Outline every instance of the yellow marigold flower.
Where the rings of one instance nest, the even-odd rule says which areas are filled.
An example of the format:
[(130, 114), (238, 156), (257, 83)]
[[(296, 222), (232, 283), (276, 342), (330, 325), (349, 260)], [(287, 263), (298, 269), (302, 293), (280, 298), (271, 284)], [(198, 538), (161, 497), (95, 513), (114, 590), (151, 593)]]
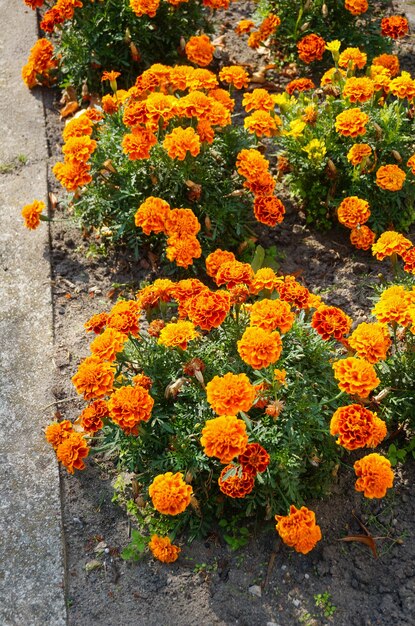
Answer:
[(346, 72), (339, 68), (333, 67), (326, 71), (323, 75), (320, 82), (321, 88), (328, 85), (332, 85), (334, 81), (335, 83), (339, 82), (340, 78), (346, 76)]
[[(370, 68), (370, 77), (373, 83), (375, 91), (383, 91), (385, 94), (389, 92), (390, 88), (391, 76), (389, 70), (379, 65), (372, 65)], [(379, 100), (379, 104), (381, 104), (381, 100)]]
[(368, 9), (368, 1), (366, 0), (345, 0), (345, 8), (353, 15), (359, 15), (365, 13)]
[(404, 184), (406, 177), (406, 175), (404, 171), (400, 169), (397, 165), (393, 164), (382, 166), (377, 170), (376, 175), (376, 183), (381, 189), (391, 191), (397, 191), (401, 190)]
[(287, 385), (286, 378), (286, 370), (284, 369), (275, 369), (274, 372), (274, 380), (278, 382), (281, 385), (285, 386)]
[(344, 111), (337, 115), (335, 124), (335, 128), (338, 133), (344, 136), (356, 137), (366, 133), (366, 126), (370, 117), (359, 108), (352, 108)]
[(354, 76), (347, 79), (344, 85), (343, 90), (343, 97), (349, 98), (350, 102), (355, 103), (362, 103), (368, 101), (373, 96), (374, 92), (374, 83), (370, 78), (366, 77), (354, 77)]
[(186, 158), (188, 151), (194, 158), (200, 153), (200, 138), (192, 127), (184, 128), (178, 127), (173, 129), (171, 133), (167, 134), (163, 142), (163, 146), (171, 158), (180, 160), (184, 160)]
[(256, 302), (252, 305), (250, 312), (250, 325), (258, 327), (268, 331), (272, 331), (277, 329), (282, 333), (286, 333), (291, 329), (295, 319), (295, 315), (291, 310), (289, 303), (279, 299), (276, 300), (264, 299)]
[(238, 374), (228, 373), (223, 376), (215, 376), (206, 386), (207, 400), (213, 411), (219, 415), (236, 415), (239, 411), (248, 412), (253, 405), (256, 395), (256, 391), (254, 387), (250, 382), (246, 374)]
[(391, 341), (386, 324), (378, 323), (369, 323), (363, 322), (357, 326), (348, 339), (348, 343), (352, 349), (356, 351), (357, 355), (372, 364), (382, 360), (386, 359), (387, 353), (391, 345)]
[(249, 365), (254, 369), (261, 369), (275, 363), (280, 357), (282, 349), (282, 342), (279, 332), (270, 332), (258, 327), (247, 327), (241, 338), (237, 343), (238, 352), (243, 361)]
[(232, 66), (227, 66), (223, 67), (219, 74), (219, 78), (221, 81), (234, 86), (235, 88), (240, 89), (248, 87), (249, 81), (249, 77), (245, 69), (241, 66), (234, 65)]
[(277, 116), (272, 116), (265, 111), (257, 110), (252, 113), (252, 115), (246, 117), (244, 121), (244, 126), (249, 132), (255, 134), (258, 138), (263, 136), (270, 137), (278, 133), (278, 127), (282, 125), (282, 120)]
[(284, 131), (283, 135), (292, 136), (295, 138), (301, 136), (306, 127), (306, 124), (302, 119), (298, 118), (300, 119), (295, 119), (290, 122), (289, 127), (290, 125), (290, 130), (288, 131)]
[(24, 226), (30, 230), (35, 230), (39, 226), (40, 222), (40, 215), (46, 207), (45, 203), (41, 201), (36, 200), (30, 204), (24, 206), (22, 210), (21, 214), (24, 219)]
[(171, 471), (166, 473), (157, 475), (149, 487), (149, 492), (154, 508), (160, 513), (167, 515), (177, 515), (183, 512), (191, 502), (192, 487), (185, 482), (182, 473), (178, 472), (174, 474)]
[(207, 421), (202, 431), (201, 444), (203, 446), (205, 454), (210, 457), (216, 457), (224, 464), (230, 463), (234, 457), (243, 453), (247, 447), (248, 441), (248, 436), (246, 432), (246, 426), (245, 422), (234, 415), (223, 415)]
[(167, 347), (179, 347), (183, 350), (186, 350), (188, 342), (199, 337), (199, 333), (196, 331), (193, 323), (189, 321), (180, 320), (177, 322), (168, 323), (161, 331), (158, 339), (158, 343)]
[(203, 67), (209, 65), (213, 59), (213, 53), (215, 49), (207, 35), (202, 35), (198, 36), (191, 36), (185, 47), (186, 56), (191, 62)]
[(415, 298), (412, 292), (407, 291), (403, 286), (397, 285), (393, 285), (382, 292), (379, 300), (372, 311), (379, 322), (386, 323), (392, 323), (399, 324), (403, 326), (407, 326), (411, 323), (410, 308), (415, 306)]
[(59, 446), (73, 431), (73, 427), (72, 423), (68, 420), (64, 420), (60, 422), (53, 422), (46, 427), (45, 434), (45, 438), (53, 447), (56, 450)]
[(371, 155), (372, 149), (370, 145), (365, 143), (359, 143), (353, 145), (350, 149), (347, 154), (347, 158), (352, 165), (356, 166), (366, 162), (367, 158)]
[(255, 25), (253, 21), (249, 19), (242, 19), (244, 20), (240, 20), (234, 30), (235, 30), (236, 34), (240, 35), (249, 33)]
[(275, 518), (277, 521), (276, 530), (285, 544), (293, 548), (298, 552), (305, 554), (311, 551), (322, 537), (320, 527), (316, 524), (315, 513), (303, 506), (299, 510), (293, 505), (291, 505), (289, 515), (285, 516), (276, 515)]
[(250, 287), (251, 293), (256, 294), (263, 290), (266, 290), (270, 292), (274, 291), (277, 287), (277, 285), (282, 281), (276, 275), (273, 269), (268, 267), (264, 267), (257, 270), (252, 280)]
[(372, 245), (372, 254), (380, 261), (384, 260), (385, 258), (394, 254), (401, 255), (407, 250), (412, 247), (412, 242), (401, 234), (394, 231), (384, 231), (378, 239), (376, 243)]
[(350, 67), (352, 69), (356, 68), (361, 69), (366, 65), (367, 59), (367, 55), (359, 50), (359, 48), (351, 47), (346, 49), (340, 54), (339, 61), (339, 66), (346, 69)]
[(381, 54), (373, 59), (372, 65), (379, 66), (385, 68), (390, 72), (390, 76), (393, 77), (398, 75), (400, 70), (399, 58), (395, 55), (387, 54)]
[(333, 306), (328, 306), (323, 304), (313, 314), (311, 325), (324, 340), (328, 340), (332, 338), (341, 341), (350, 330), (352, 319), (340, 309)]
[(90, 348), (92, 353), (103, 361), (113, 361), (117, 358), (117, 353), (121, 352), (128, 337), (124, 334), (112, 328), (106, 328), (103, 333), (97, 336), (91, 344)]
[(341, 42), (340, 40), (333, 40), (329, 42), (326, 42), (326, 50), (330, 51), (331, 52), (340, 52)]
[(388, 459), (376, 453), (372, 453), (355, 462), (354, 467), (355, 472), (358, 479), (355, 485), (356, 490), (364, 493), (364, 496), (368, 498), (381, 498), (385, 496), (388, 488), (393, 487), (394, 474), (391, 468), (391, 464)]
[(340, 223), (347, 227), (352, 229), (367, 222), (371, 214), (368, 202), (355, 196), (351, 196), (344, 199), (339, 206), (337, 212), (337, 216)]
[(66, 437), (58, 447), (56, 451), (57, 459), (65, 466), (69, 473), (74, 474), (74, 470), (77, 469), (81, 470), (85, 468), (85, 465), (82, 459), (88, 456), (89, 452), (89, 448), (84, 437), (79, 433), (74, 431), (67, 437)]
[(387, 430), (385, 422), (374, 413), (360, 404), (353, 404), (338, 408), (333, 415), (330, 424), (330, 433), (334, 436), (338, 436), (337, 443), (348, 450), (353, 450), (366, 447), (375, 447), (381, 443), (387, 434)]
[(109, 417), (117, 424), (128, 434), (137, 434), (138, 431), (137, 426), (142, 421), (147, 422), (150, 418), (154, 402), (153, 398), (149, 395), (148, 390), (140, 386), (125, 386), (115, 390), (108, 402)]
[(97, 356), (92, 356), (86, 358), (80, 365), (77, 372), (72, 378), (72, 382), (77, 390), (78, 394), (83, 394), (85, 400), (91, 400), (102, 397), (109, 394), (113, 390), (114, 374), (113, 364), (101, 361)]
[(309, 160), (319, 162), (323, 159), (327, 151), (326, 146), (324, 141), (315, 138), (310, 141), (307, 145), (302, 148), (302, 151), (306, 152)]
[(375, 372), (373, 365), (364, 360), (353, 357), (339, 360), (333, 363), (334, 376), (339, 381), (338, 385), (341, 391), (364, 398), (368, 397), (371, 391), (379, 385), (380, 381)]
[(365, 225), (352, 228), (350, 235), (350, 241), (356, 248), (364, 250), (369, 250), (372, 246), (376, 238), (375, 234), (370, 228)]
[[(316, 106), (312, 105), (309, 105), (305, 107), (304, 112), (302, 116), (302, 120), (308, 124), (313, 125), (317, 121), (318, 115), (318, 110)], [(280, 168), (277, 164), (277, 166), (280, 171)]]
[(148, 545), (153, 557), (160, 561), (164, 563), (172, 563), (176, 561), (181, 551), (179, 547), (171, 543), (171, 540), (167, 537), (161, 537), (157, 535), (152, 535), (151, 539)]

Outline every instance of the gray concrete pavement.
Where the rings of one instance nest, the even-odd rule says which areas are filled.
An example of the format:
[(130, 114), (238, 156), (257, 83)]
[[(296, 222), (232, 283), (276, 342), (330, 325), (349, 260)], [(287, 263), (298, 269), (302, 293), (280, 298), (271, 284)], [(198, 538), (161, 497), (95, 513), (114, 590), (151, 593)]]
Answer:
[(20, 77), (21, 68), (37, 38), (36, 15), (20, 0), (0, 0), (0, 159), (0, 622), (1, 626), (63, 626), (67, 623), (64, 591), (64, 553), (58, 468), (53, 451), (44, 440), (43, 429), (51, 417), (51, 411), (42, 412), (40, 408), (52, 400), (49, 389), (51, 384), (53, 335), (47, 224), (43, 223), (37, 231), (29, 232), (24, 228), (20, 213), (23, 205), (38, 199), (46, 202), (47, 194), (46, 170), (47, 158), (43, 108), (39, 94), (28, 92)]

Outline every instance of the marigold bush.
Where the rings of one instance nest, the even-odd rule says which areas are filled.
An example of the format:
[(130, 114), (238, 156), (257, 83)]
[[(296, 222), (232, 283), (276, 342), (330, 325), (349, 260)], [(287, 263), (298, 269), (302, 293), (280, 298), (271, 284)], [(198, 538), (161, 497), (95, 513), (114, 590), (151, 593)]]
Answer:
[(280, 176), (296, 198), (302, 202), (308, 221), (322, 228), (331, 226), (336, 217), (350, 232), (351, 241), (357, 248), (368, 250), (378, 234), (392, 227), (401, 232), (407, 230), (415, 220), (415, 191), (412, 158), (414, 151), (414, 119), (412, 113), (413, 100), (415, 96), (415, 81), (407, 71), (399, 72), (399, 61), (394, 55), (381, 55), (367, 68), (367, 55), (357, 48), (350, 48), (340, 51), (340, 41), (331, 52), (335, 65), (322, 76), (320, 90), (301, 91), (294, 95), (275, 96), (275, 110), (282, 122), (279, 128), (279, 136), (274, 140), (279, 150)]
[[(228, 282), (221, 279), (223, 267), (236, 262), (225, 251), (217, 250), (208, 257), (206, 266), (214, 282), (223, 286), (215, 291), (193, 277), (176, 282), (162, 278), (142, 288), (133, 300), (117, 302), (110, 311), (94, 315), (84, 326), (95, 335), (90, 349), (106, 332), (115, 349), (85, 358), (72, 380), (76, 388), (89, 403), (73, 426), (67, 419), (47, 426), (46, 437), (69, 472), (83, 468), (86, 454), (105, 450), (117, 466), (116, 499), (125, 504), (143, 532), (169, 534), (188, 528), (191, 536), (207, 532), (214, 520), (232, 513), (277, 518), (277, 529), (283, 541), (300, 552), (308, 552), (322, 538), (313, 513), (302, 507), (306, 498), (324, 493), (340, 454), (379, 446), (387, 438), (387, 428), (414, 427), (413, 408), (415, 381), (415, 288), (411, 273), (405, 274), (406, 284), (387, 287), (379, 295), (373, 309), (374, 320), (354, 327), (351, 319), (340, 309), (325, 304), (290, 276), (277, 276), (270, 267), (248, 272), (243, 263)], [(355, 463), (358, 479), (356, 486), (367, 497), (382, 497), (391, 484), (391, 472), (379, 465), (376, 453)], [(215, 295), (211, 311), (215, 324), (195, 321), (194, 312), (210, 294)], [(155, 558), (175, 559), (178, 553), (170, 550), (167, 538), (153, 543)], [(129, 338), (120, 342), (121, 331)]]

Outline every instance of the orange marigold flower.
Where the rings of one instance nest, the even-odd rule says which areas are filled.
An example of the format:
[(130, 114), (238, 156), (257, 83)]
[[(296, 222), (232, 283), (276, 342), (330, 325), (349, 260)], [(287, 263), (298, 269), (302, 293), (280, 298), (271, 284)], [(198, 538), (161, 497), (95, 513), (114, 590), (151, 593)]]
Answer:
[(391, 191), (397, 191), (401, 190), (406, 179), (406, 175), (404, 171), (400, 169), (397, 165), (393, 164), (382, 166), (377, 170), (376, 175), (376, 183), (381, 189)]
[(161, 562), (166, 563), (172, 563), (176, 561), (181, 551), (179, 547), (171, 543), (170, 537), (161, 537), (157, 535), (152, 535), (150, 541), (148, 545), (153, 557)]
[(235, 255), (231, 252), (218, 249), (208, 255), (205, 262), (206, 266), (206, 271), (209, 276), (215, 279), (218, 271), (220, 267), (223, 263), (236, 260)]
[(256, 392), (254, 387), (250, 382), (246, 374), (238, 374), (228, 373), (223, 376), (215, 376), (206, 386), (207, 400), (213, 411), (219, 415), (236, 415), (239, 411), (248, 412), (254, 403)]
[(143, 421), (146, 422), (150, 419), (154, 402), (153, 398), (149, 395), (148, 390), (140, 386), (124, 386), (114, 391), (108, 402), (108, 407), (109, 417), (117, 424), (128, 434), (137, 434), (137, 428), (139, 423)]
[(235, 106), (235, 102), (226, 90), (218, 88), (219, 89), (213, 89), (209, 91), (209, 97), (213, 98), (223, 105), (228, 111), (232, 112)]
[(175, 286), (175, 283), (168, 279), (157, 279), (154, 283), (143, 288), (136, 294), (137, 302), (139, 304), (139, 308), (146, 310), (156, 307), (160, 301), (165, 302), (169, 302), (172, 298), (172, 290)]
[(361, 69), (365, 66), (367, 61), (367, 57), (366, 53), (360, 51), (360, 49), (355, 47), (346, 48), (340, 55), (338, 63), (340, 67), (346, 69), (350, 67), (353, 71), (356, 68)]
[(365, 497), (370, 498), (381, 498), (385, 496), (388, 488), (393, 487), (394, 475), (390, 461), (386, 458), (376, 453), (372, 453), (355, 462), (354, 467), (355, 472), (358, 479), (355, 485), (356, 491), (363, 492)]
[(298, 283), (293, 276), (284, 276), (284, 282), (280, 282), (277, 287), (277, 291), (278, 291), (281, 299), (300, 309), (309, 308), (310, 293), (307, 288)]
[(380, 261), (384, 260), (385, 258), (394, 254), (401, 255), (407, 250), (412, 247), (412, 242), (401, 234), (394, 231), (386, 231), (381, 234), (376, 243), (372, 244), (372, 254)]
[(248, 443), (248, 436), (246, 432), (246, 426), (245, 422), (234, 415), (223, 415), (207, 421), (202, 431), (201, 441), (205, 454), (210, 457), (216, 457), (224, 464), (230, 463), (234, 457), (244, 452)]
[(348, 450), (353, 450), (366, 447), (375, 447), (381, 443), (387, 434), (387, 430), (385, 422), (376, 416), (378, 415), (358, 403), (338, 408), (333, 415), (330, 424), (330, 433), (334, 436), (338, 435), (337, 443)]
[(287, 333), (291, 328), (295, 320), (295, 316), (291, 309), (290, 305), (286, 302), (280, 299), (274, 300), (265, 299), (257, 301), (253, 304), (250, 310), (250, 325), (259, 327), (267, 331), (272, 331), (278, 329), (282, 333)]
[(56, 450), (63, 441), (73, 432), (73, 428), (72, 423), (68, 420), (64, 420), (60, 422), (53, 422), (46, 427), (45, 432), (45, 438), (53, 447)]
[(372, 80), (368, 77), (356, 77), (352, 76), (346, 80), (343, 89), (343, 97), (349, 98), (350, 102), (354, 103), (358, 102), (362, 103), (368, 101), (373, 96), (374, 92), (374, 84)]
[(242, 498), (249, 494), (253, 490), (255, 481), (255, 475), (247, 471), (243, 468), (230, 464), (223, 469), (218, 480), (220, 491), (229, 497), (234, 498)]
[(392, 343), (389, 334), (386, 324), (378, 323), (369, 323), (363, 322), (357, 326), (348, 339), (348, 343), (351, 348), (356, 351), (357, 355), (372, 364), (386, 359), (387, 353)]
[(238, 173), (249, 181), (255, 180), (260, 174), (268, 173), (269, 163), (265, 157), (260, 152), (255, 149), (244, 149), (237, 155), (236, 165)]
[(44, 4), (44, 0), (24, 0), (25, 4), (34, 10), (34, 9), (39, 8)]
[(409, 158), (407, 162), (407, 166), (411, 169), (412, 174), (415, 174), (415, 154)]
[(290, 547), (292, 547), (298, 552), (305, 554), (311, 551), (322, 537), (320, 527), (316, 524), (315, 513), (304, 506), (298, 509), (292, 504), (288, 516), (274, 516), (277, 521), (276, 529), (284, 543)]
[(120, 301), (115, 304), (108, 315), (107, 326), (113, 328), (126, 335), (130, 335), (137, 337), (139, 333), (139, 319), (141, 308), (139, 303), (132, 300)]
[(300, 59), (307, 64), (317, 60), (322, 60), (325, 50), (326, 43), (324, 39), (316, 34), (312, 33), (304, 37), (297, 43), (297, 47), (298, 53)]
[(248, 285), (251, 283), (254, 273), (250, 264), (240, 262), (235, 260), (233, 261), (228, 261), (221, 264), (217, 272), (215, 279), (217, 285), (220, 286), (225, 284), (229, 289), (241, 283)]
[(165, 327), (165, 322), (162, 320), (153, 320), (149, 325), (147, 331), (150, 336), (158, 338), (162, 329)]
[(238, 462), (244, 470), (255, 476), (258, 473), (263, 473), (269, 465), (270, 457), (267, 451), (258, 443), (249, 443), (243, 453), (238, 458)]
[(284, 369), (275, 369), (274, 372), (274, 380), (275, 380), (281, 385), (286, 386), (286, 370)]
[(392, 16), (383, 18), (381, 22), (381, 32), (383, 36), (388, 36), (395, 40), (406, 35), (409, 31), (408, 21), (405, 17), (399, 16)]
[(174, 474), (171, 471), (163, 474), (158, 474), (149, 487), (149, 492), (154, 508), (160, 513), (167, 515), (177, 515), (183, 512), (191, 502), (192, 487), (185, 482), (182, 473), (178, 472)]
[(192, 127), (185, 128), (179, 127), (173, 129), (171, 133), (167, 134), (163, 142), (163, 146), (172, 160), (173, 159), (183, 160), (186, 158), (188, 151), (194, 158), (200, 153), (200, 138)]
[[(242, 19), (244, 20), (240, 20), (234, 30), (235, 30), (236, 34), (240, 35), (249, 33), (255, 25), (253, 21), (249, 19)], [(37, 0), (42, 2), (45, 0)]]
[(259, 32), (263, 40), (264, 40), (271, 36), (276, 29), (281, 23), (281, 19), (276, 14), (269, 13), (265, 18), (261, 24), (259, 28)]
[(130, 7), (137, 17), (141, 17), (142, 15), (146, 15), (149, 17), (155, 17), (158, 9), (160, 0), (130, 0)]
[(36, 200), (30, 204), (24, 206), (22, 210), (21, 214), (24, 219), (24, 226), (30, 230), (35, 230), (39, 226), (40, 222), (40, 215), (46, 207), (44, 202)]
[(215, 136), (215, 132), (213, 128), (210, 123), (204, 120), (199, 120), (196, 130), (200, 140), (202, 143), (205, 142), (209, 144), (212, 144)]
[(209, 70), (201, 68), (197, 68), (192, 71), (189, 77), (187, 87), (189, 91), (198, 90), (202, 89), (207, 90), (213, 89), (219, 85), (218, 80), (215, 74)]
[(404, 271), (414, 274), (415, 274), (415, 247), (413, 247), (401, 254), (403, 260), (405, 264), (404, 267)]
[(52, 171), (63, 187), (64, 187), (69, 191), (76, 191), (78, 188), (88, 184), (92, 181), (92, 177), (90, 174), (90, 167), (88, 164), (75, 162), (57, 162)]
[(229, 290), (230, 297), (230, 301), (232, 305), (237, 304), (242, 304), (246, 302), (250, 294), (249, 289), (246, 285), (240, 284), (233, 287)]
[(252, 48), (253, 49), (258, 49), (261, 44), (263, 40), (262, 32), (258, 31), (254, 31), (249, 35), (248, 42), (248, 46)]
[[(141, 374), (138, 374), (132, 378), (132, 382), (135, 386), (139, 386), (147, 390), (150, 390), (153, 384), (153, 380), (148, 376), (143, 373), (139, 373)], [(158, 320), (153, 320), (156, 321)]]
[(171, 210), (167, 215), (165, 221), (165, 231), (167, 235), (171, 237), (173, 236), (186, 239), (196, 236), (200, 230), (200, 224), (196, 216), (191, 209), (180, 208)]
[(372, 149), (370, 145), (366, 143), (359, 143), (353, 145), (350, 149), (347, 154), (347, 158), (352, 165), (355, 166), (359, 165), (366, 161), (367, 159), (372, 153)]
[(364, 250), (369, 250), (372, 246), (376, 238), (375, 234), (370, 228), (365, 225), (352, 229), (350, 235), (350, 241), (356, 248)]
[(243, 97), (242, 104), (247, 112), (254, 110), (270, 111), (274, 109), (275, 104), (273, 98), (267, 90), (260, 88), (255, 89), (250, 93), (245, 93)]
[(255, 134), (259, 137), (264, 136), (270, 137), (274, 135), (278, 132), (278, 128), (282, 123), (281, 119), (277, 116), (272, 116), (265, 111), (257, 110), (252, 113), (252, 115), (248, 116), (244, 119), (244, 127), (251, 133)]
[(264, 290), (271, 292), (277, 289), (277, 285), (283, 281), (277, 277), (273, 269), (268, 267), (263, 267), (258, 270), (255, 274), (250, 285), (251, 292), (255, 295)]
[(117, 358), (117, 353), (121, 352), (128, 337), (124, 334), (113, 328), (110, 327), (105, 329), (103, 333), (97, 336), (91, 344), (90, 347), (92, 353), (103, 361), (113, 361)]
[(94, 355), (85, 359), (80, 365), (77, 372), (72, 378), (72, 382), (77, 390), (78, 394), (83, 394), (85, 400), (93, 400), (107, 395), (113, 390), (114, 374), (113, 364), (101, 361), (98, 357)]
[[(317, 121), (318, 116), (318, 112), (317, 108), (313, 105), (309, 105), (305, 107), (304, 112), (301, 119), (306, 123), (312, 125)], [(281, 159), (284, 159), (283, 155), (279, 155), (277, 167), (278, 171), (285, 171), (284, 170), (284, 166), (281, 170)], [(289, 165), (288, 160), (285, 166)]]
[(171, 291), (171, 295), (178, 303), (178, 310), (180, 318), (187, 317), (187, 312), (191, 298), (202, 291), (206, 290), (208, 287), (196, 279), (184, 279), (175, 284)]
[(74, 474), (75, 469), (81, 470), (85, 468), (85, 465), (82, 459), (88, 456), (89, 452), (89, 448), (84, 437), (80, 433), (73, 431), (68, 437), (63, 440), (56, 450), (57, 459), (64, 465), (70, 474)]
[(121, 102), (116, 99), (115, 95), (107, 94), (102, 97), (101, 101), (101, 105), (103, 110), (106, 114), (111, 115), (117, 112), (121, 105)]
[(397, 77), (390, 81), (389, 86), (390, 92), (397, 97), (401, 99), (407, 98), (410, 102), (414, 99), (415, 95), (415, 82), (411, 76), (408, 72), (403, 71), (400, 76)]
[(368, 397), (371, 391), (379, 385), (380, 381), (376, 374), (373, 365), (364, 360), (352, 357), (338, 360), (333, 363), (334, 377), (339, 381), (338, 385), (341, 391), (364, 398)]
[(153, 146), (157, 144), (157, 137), (151, 130), (134, 127), (132, 133), (127, 134), (123, 137), (122, 144), (123, 153), (128, 155), (130, 160), (135, 160), (148, 159), (150, 156), (150, 151)]
[(209, 331), (220, 326), (226, 318), (229, 312), (231, 303), (229, 293), (224, 291), (219, 291), (213, 292), (209, 290), (204, 290), (192, 298), (189, 304), (187, 311), (189, 319), (203, 330)]
[(301, 78), (290, 81), (285, 88), (286, 92), (290, 95), (297, 91), (302, 92), (310, 90), (315, 89), (315, 84), (311, 79), (307, 78)]
[(93, 434), (103, 428), (103, 418), (108, 417), (108, 410), (107, 403), (102, 400), (97, 400), (85, 408), (81, 413), (77, 421), (84, 430), (85, 432)]
[(373, 59), (372, 64), (376, 66), (381, 66), (390, 71), (390, 77), (398, 76), (400, 69), (399, 59), (396, 55), (386, 54), (381, 54)]
[(254, 203), (254, 213), (255, 217), (259, 222), (267, 225), (273, 227), (282, 222), (285, 214), (285, 208), (281, 200), (274, 196), (260, 196), (255, 198)]
[(339, 222), (345, 226), (352, 229), (367, 222), (371, 214), (368, 202), (355, 196), (351, 196), (344, 199), (338, 208), (337, 215)]
[(368, 1), (366, 0), (345, 0), (345, 8), (353, 15), (359, 15), (365, 13), (368, 9)]
[(150, 235), (152, 232), (157, 233), (165, 232), (165, 222), (170, 212), (170, 205), (161, 198), (150, 196), (140, 205), (134, 217), (136, 226), (141, 228), (146, 235)]
[(62, 151), (65, 155), (65, 161), (71, 161), (86, 162), (95, 150), (97, 145), (96, 141), (91, 139), (88, 135), (78, 137), (70, 137), (62, 148)]
[(93, 332), (96, 334), (100, 334), (105, 327), (107, 323), (108, 317), (108, 313), (103, 312), (98, 314), (93, 315), (84, 325), (85, 329), (89, 332)]
[(162, 329), (158, 338), (158, 343), (167, 347), (179, 347), (183, 350), (186, 350), (188, 342), (199, 337), (199, 333), (196, 331), (193, 323), (189, 321), (180, 320), (176, 322), (169, 323)]
[(169, 261), (175, 262), (177, 266), (187, 269), (193, 262), (195, 258), (200, 258), (202, 251), (200, 243), (195, 237), (191, 236), (185, 238), (175, 235), (168, 238), (166, 250), (166, 256)]
[(366, 126), (370, 117), (359, 108), (353, 108), (351, 109), (347, 109), (336, 116), (335, 128), (338, 133), (344, 136), (356, 137), (360, 135), (364, 135), (366, 132)]
[(241, 338), (237, 343), (238, 352), (243, 361), (249, 365), (254, 369), (262, 369), (276, 362), (280, 357), (282, 349), (282, 343), (280, 335), (277, 331), (273, 332), (269, 332), (259, 327), (247, 327)]
[(311, 324), (312, 326), (324, 340), (334, 338), (340, 341), (350, 330), (352, 319), (340, 309), (333, 306), (328, 306), (323, 304), (314, 312)]
[(79, 116), (74, 118), (67, 122), (62, 133), (63, 140), (66, 142), (72, 137), (79, 137), (85, 135), (91, 135), (93, 131), (93, 123), (85, 113), (84, 113)]
[(410, 292), (405, 290), (404, 286), (398, 285), (393, 285), (382, 292), (379, 300), (376, 304), (372, 312), (376, 317), (379, 322), (386, 323), (392, 323), (399, 324), (403, 326), (407, 326), (411, 323), (410, 308), (414, 306), (414, 298)]
[(196, 36), (190, 37), (189, 41), (186, 43), (185, 50), (187, 58), (193, 63), (202, 67), (209, 65), (213, 59), (213, 53), (215, 49), (207, 35)]
[(107, 80), (111, 82), (111, 81), (115, 81), (121, 74), (120, 72), (116, 71), (104, 71), (101, 77), (101, 82), (107, 81)]
[(249, 82), (249, 78), (248, 74), (242, 66), (234, 65), (232, 66), (227, 66), (223, 67), (219, 74), (219, 78), (221, 81), (234, 86), (235, 88), (240, 89), (248, 87)]

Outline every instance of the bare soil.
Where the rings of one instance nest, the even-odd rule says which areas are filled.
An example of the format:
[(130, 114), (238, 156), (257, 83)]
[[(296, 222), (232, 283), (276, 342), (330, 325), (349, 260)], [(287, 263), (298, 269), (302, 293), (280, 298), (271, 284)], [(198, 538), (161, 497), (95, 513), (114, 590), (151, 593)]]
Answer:
[[(252, 541), (244, 548), (233, 553), (218, 534), (182, 547), (182, 554), (175, 564), (165, 566), (148, 558), (137, 564), (125, 563), (119, 553), (129, 542), (129, 521), (119, 507), (112, 502), (111, 478), (103, 464), (99, 466), (89, 461), (87, 470), (72, 476), (61, 473), (67, 565), (67, 594), (70, 626), (185, 626), (204, 625), (279, 626), (304, 625), (368, 626), (413, 625), (415, 604), (415, 545), (414, 462), (410, 461), (398, 472), (394, 490), (380, 502), (367, 501), (353, 490), (354, 476), (351, 458), (346, 456), (333, 485), (331, 495), (326, 500), (310, 503), (322, 528), (323, 540), (307, 556), (295, 554), (280, 543), (271, 524), (252, 529)], [(149, 275), (150, 265), (145, 258), (135, 261), (125, 253), (111, 254), (107, 257), (92, 257), (87, 254), (90, 243), (70, 220), (54, 222), (49, 229), (52, 254), (56, 371), (53, 389), (62, 418), (75, 419), (84, 405), (76, 398), (70, 380), (80, 360), (88, 354), (89, 339), (83, 329), (84, 322), (93, 314), (110, 308), (118, 292), (113, 284), (130, 287)], [(326, 301), (343, 308), (357, 322), (363, 321), (370, 312), (373, 280), (386, 266), (375, 262), (370, 255), (351, 248), (345, 231), (337, 227), (326, 233), (318, 233), (308, 228), (302, 215), (291, 206), (284, 222), (272, 235), (263, 231), (260, 241), (267, 246), (276, 244), (281, 261), (281, 271), (298, 274), (306, 286), (323, 294)], [(50, 90), (44, 94), (50, 162), (49, 169), (60, 159), (61, 129), (58, 114), (58, 91)], [(239, 40), (227, 29), (225, 42), (233, 61), (253, 62), (244, 49), (239, 51)], [(347, 535), (366, 535), (359, 520), (376, 539), (378, 559), (364, 543), (339, 541)], [(50, 172), (50, 191), (59, 194), (59, 186)], [(251, 3), (240, 3), (238, 11), (249, 16)], [(412, 48), (408, 47), (405, 61), (412, 63)], [(67, 217), (58, 210), (54, 217)], [(324, 596), (322, 607), (317, 594)]]

